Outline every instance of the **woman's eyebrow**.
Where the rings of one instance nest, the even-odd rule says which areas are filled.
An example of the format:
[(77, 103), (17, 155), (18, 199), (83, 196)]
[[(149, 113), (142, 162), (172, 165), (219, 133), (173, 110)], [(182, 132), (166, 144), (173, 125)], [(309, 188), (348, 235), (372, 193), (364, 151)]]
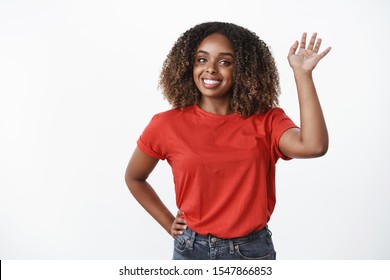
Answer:
[[(219, 55), (226, 56), (231, 56), (233, 59), (234, 57), (233, 53), (229, 52), (220, 52)], [(200, 53), (209, 55), (209, 52), (203, 50), (199, 50), (195, 53), (198, 54)]]

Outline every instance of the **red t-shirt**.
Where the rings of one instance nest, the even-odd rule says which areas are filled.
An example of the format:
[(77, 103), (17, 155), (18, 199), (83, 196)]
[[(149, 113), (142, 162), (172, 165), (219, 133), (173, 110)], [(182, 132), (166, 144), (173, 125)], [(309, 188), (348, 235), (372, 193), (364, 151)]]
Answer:
[(275, 164), (279, 158), (288, 159), (278, 150), (278, 143), (281, 136), (287, 129), (297, 127), (281, 108), (270, 109), (266, 114), (257, 114), (247, 118), (240, 117), (237, 113), (225, 116), (209, 113), (194, 105), (182, 109), (174, 109), (155, 115), (140, 137), (137, 143), (140, 150), (153, 157), (168, 161), (172, 169), (175, 187), (177, 208), (185, 212), (184, 217), (189, 227), (196, 232), (203, 235), (212, 234), (221, 238), (233, 238), (243, 236), (253, 231), (263, 228), (269, 220), (275, 206)]

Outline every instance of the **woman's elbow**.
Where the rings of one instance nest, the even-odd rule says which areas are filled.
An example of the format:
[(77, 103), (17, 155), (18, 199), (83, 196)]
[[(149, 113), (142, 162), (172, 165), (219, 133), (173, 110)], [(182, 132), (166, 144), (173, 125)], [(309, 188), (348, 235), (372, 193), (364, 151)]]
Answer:
[(322, 143), (315, 146), (310, 149), (309, 157), (314, 158), (321, 157), (325, 155), (327, 153), (328, 149), (328, 143), (326, 142), (327, 143)]
[(126, 170), (125, 177), (124, 175), (125, 182), (130, 192), (133, 193), (137, 183), (137, 179), (134, 175), (129, 168)]

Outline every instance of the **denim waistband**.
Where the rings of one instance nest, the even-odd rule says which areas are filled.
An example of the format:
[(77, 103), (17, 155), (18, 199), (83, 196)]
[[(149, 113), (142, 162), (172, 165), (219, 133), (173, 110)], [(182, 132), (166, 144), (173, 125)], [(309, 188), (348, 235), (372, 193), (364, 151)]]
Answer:
[(193, 243), (196, 240), (202, 242), (206, 242), (211, 246), (227, 246), (238, 245), (249, 242), (249, 241), (260, 238), (263, 235), (267, 233), (272, 234), (269, 230), (267, 224), (265, 227), (260, 230), (251, 232), (251, 233), (242, 237), (226, 239), (222, 238), (219, 238), (215, 236), (210, 234), (208, 235), (202, 235), (195, 232), (191, 229), (188, 226), (186, 230), (185, 230), (183, 234), (189, 236)]

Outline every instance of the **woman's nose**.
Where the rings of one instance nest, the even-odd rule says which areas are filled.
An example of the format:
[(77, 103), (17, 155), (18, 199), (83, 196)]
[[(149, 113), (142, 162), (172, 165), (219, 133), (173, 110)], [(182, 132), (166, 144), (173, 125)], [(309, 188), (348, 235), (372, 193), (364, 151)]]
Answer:
[(206, 67), (206, 72), (213, 74), (213, 73), (217, 73), (217, 68), (214, 63), (210, 62), (209, 62)]

